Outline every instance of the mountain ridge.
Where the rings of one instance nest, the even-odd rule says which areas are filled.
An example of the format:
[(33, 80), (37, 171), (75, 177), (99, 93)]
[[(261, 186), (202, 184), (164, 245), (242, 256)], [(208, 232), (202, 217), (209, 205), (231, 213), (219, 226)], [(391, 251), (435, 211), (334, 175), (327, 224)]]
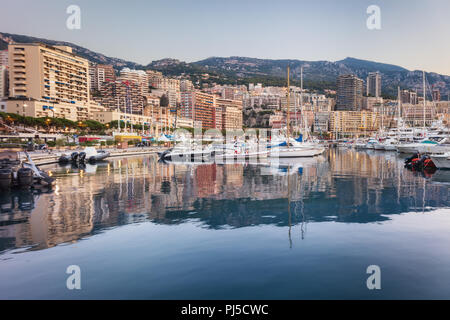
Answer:
[[(144, 65), (118, 58), (109, 57), (103, 54), (95, 52), (81, 46), (68, 42), (0, 32), (0, 49), (6, 45), (6, 39), (21, 43), (40, 42), (52, 45), (67, 45), (72, 47), (74, 52), (94, 63), (109, 64), (113, 65), (116, 70), (126, 67), (137, 69), (152, 69), (160, 71), (169, 76), (176, 76), (183, 75), (195, 81), (224, 84), (246, 84), (250, 82), (260, 82), (266, 85), (285, 85), (286, 65), (290, 65), (293, 85), (299, 85), (301, 69), (303, 67), (304, 82), (305, 88), (318, 90), (322, 90), (326, 88), (335, 89), (336, 79), (340, 74), (354, 74), (365, 81), (369, 72), (379, 71), (382, 76), (382, 89), (384, 94), (393, 97), (397, 95), (397, 87), (412, 89), (422, 92), (422, 71), (416, 70), (411, 71), (400, 66), (350, 57), (336, 61), (329, 61), (325, 60), (313, 61), (294, 59), (267, 59), (237, 56), (223, 57), (214, 56), (190, 63), (170, 58), (156, 60)], [(447, 95), (450, 90), (450, 76), (440, 74), (433, 72), (427, 72), (427, 78), (428, 84), (440, 89), (443, 95)], [(211, 77), (206, 81), (202, 75), (207, 72)]]

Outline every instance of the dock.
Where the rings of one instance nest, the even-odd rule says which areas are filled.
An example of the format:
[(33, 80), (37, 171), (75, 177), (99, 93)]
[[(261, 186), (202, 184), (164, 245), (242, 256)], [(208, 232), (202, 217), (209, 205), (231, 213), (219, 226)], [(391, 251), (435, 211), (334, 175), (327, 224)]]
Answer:
[[(59, 157), (63, 154), (69, 154), (73, 152), (80, 152), (84, 149), (80, 149), (78, 150), (57, 151), (45, 152), (29, 152), (30, 157), (36, 165), (46, 165), (51, 164), (58, 163)], [(117, 149), (101, 149), (110, 152), (110, 156), (106, 159), (117, 157), (125, 157), (132, 156), (147, 155), (156, 154), (157, 151), (164, 150), (164, 147), (145, 147), (141, 148)], [(20, 152), (20, 159), (26, 161), (26, 156), (24, 152)]]

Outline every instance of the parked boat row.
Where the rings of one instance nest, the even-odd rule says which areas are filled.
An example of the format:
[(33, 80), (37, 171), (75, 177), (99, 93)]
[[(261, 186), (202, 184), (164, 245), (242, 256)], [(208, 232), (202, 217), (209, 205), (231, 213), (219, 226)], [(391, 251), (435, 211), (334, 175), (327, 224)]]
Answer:
[[(302, 158), (315, 157), (324, 153), (325, 147), (314, 141), (310, 135), (306, 123), (303, 126), (302, 131), (304, 134), (295, 139), (290, 136), (291, 128), (289, 117), (289, 105), (290, 93), (288, 89), (287, 96), (287, 117), (285, 135), (278, 135), (271, 140), (269, 145), (263, 141), (241, 141), (236, 141), (232, 144), (212, 144), (205, 146), (189, 140), (189, 144), (185, 145), (186, 139), (175, 147), (167, 150), (158, 154), (160, 159), (168, 161), (197, 160), (203, 161), (207, 159), (232, 160), (271, 158)], [(287, 87), (290, 88), (289, 67), (287, 69)]]
[(97, 150), (93, 147), (87, 147), (81, 152), (73, 152), (70, 154), (64, 154), (60, 156), (59, 161), (60, 164), (75, 163), (73, 164), (87, 163), (85, 162), (93, 163), (103, 160), (110, 156), (110, 153), (103, 150)]

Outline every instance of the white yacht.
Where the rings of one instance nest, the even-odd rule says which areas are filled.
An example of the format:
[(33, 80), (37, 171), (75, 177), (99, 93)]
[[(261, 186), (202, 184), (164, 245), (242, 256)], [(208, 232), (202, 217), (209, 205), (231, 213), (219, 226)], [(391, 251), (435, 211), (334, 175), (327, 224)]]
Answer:
[(367, 143), (362, 140), (356, 140), (353, 145), (355, 149), (364, 149), (366, 145), (366, 144)]
[(211, 153), (211, 149), (207, 148), (204, 148), (200, 145), (193, 143), (179, 143), (174, 147), (164, 151), (165, 152), (159, 152), (157, 153), (161, 160), (178, 161), (200, 161), (204, 158), (210, 157)]
[(409, 154), (418, 152), (421, 153), (433, 153), (433, 151), (439, 144), (438, 142), (431, 140), (427, 138), (418, 143), (416, 143), (402, 144), (397, 146), (397, 151), (400, 153), (405, 153)]
[(239, 143), (235, 143), (232, 147), (227, 147), (223, 153), (215, 155), (216, 160), (245, 160), (262, 158), (266, 158), (269, 154), (269, 150), (265, 149), (266, 150), (258, 150), (258, 148), (253, 148), (250, 146), (258, 146), (254, 144)]
[(383, 150), (388, 151), (397, 151), (397, 149), (398, 141), (394, 139), (388, 138), (390, 139), (387, 139), (381, 144), (383, 148)]
[(375, 139), (369, 139), (369, 141), (365, 144), (364, 149), (375, 149), (375, 145), (379, 144), (377, 143), (379, 142)]
[(430, 155), (430, 157), (437, 168), (442, 169), (450, 169), (450, 152), (443, 154), (434, 154)]

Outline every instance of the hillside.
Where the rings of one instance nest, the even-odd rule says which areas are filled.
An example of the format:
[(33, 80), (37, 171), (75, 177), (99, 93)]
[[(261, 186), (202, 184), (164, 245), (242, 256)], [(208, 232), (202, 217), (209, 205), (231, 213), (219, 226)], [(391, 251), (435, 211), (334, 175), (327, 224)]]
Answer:
[(144, 68), (141, 65), (136, 63), (117, 58), (109, 57), (99, 53), (90, 50), (72, 43), (62, 41), (50, 40), (42, 38), (30, 37), (31, 36), (13, 34), (5, 33), (0, 32), (0, 50), (7, 48), (7, 43), (6, 38), (10, 38), (12, 41), (20, 43), (26, 43), (39, 42), (44, 43), (50, 45), (62, 45), (69, 46), (73, 48), (73, 52), (87, 59), (92, 62), (100, 64), (108, 64), (113, 65), (115, 69), (120, 69), (124, 67), (135, 68)]
[[(199, 83), (238, 84), (246, 84), (250, 82), (261, 83), (265, 85), (285, 85), (286, 65), (291, 66), (292, 85), (299, 85), (301, 66), (304, 70), (304, 84), (305, 88), (322, 91), (327, 88), (334, 89), (336, 85), (336, 79), (338, 75), (351, 73), (356, 75), (365, 81), (369, 72), (378, 71), (382, 73), (382, 90), (384, 95), (395, 97), (397, 93), (397, 87), (416, 89), (420, 92), (422, 91), (422, 71), (411, 71), (398, 66), (353, 58), (347, 58), (336, 62), (325, 61), (279, 60), (250, 58), (246, 57), (212, 57), (200, 61), (189, 63), (170, 58), (154, 61), (145, 66), (133, 62), (107, 56), (68, 42), (51, 40), (14, 34), (0, 33), (0, 49), (6, 48), (8, 40), (24, 43), (35, 42), (41, 42), (51, 45), (67, 45), (72, 47), (74, 52), (95, 63), (112, 64), (117, 71), (124, 67), (143, 69), (152, 69), (157, 70), (168, 76), (183, 76)], [(450, 92), (450, 76), (442, 75), (435, 73), (427, 73), (428, 84), (439, 88), (443, 97), (447, 97), (448, 92)], [(208, 73), (209, 77), (204, 77), (204, 73)]]
[[(290, 65), (292, 78), (297, 85), (300, 78), (301, 67), (303, 67), (305, 86), (308, 87), (308, 84), (327, 84), (331, 87), (335, 86), (336, 78), (341, 74), (355, 74), (365, 81), (369, 72), (379, 71), (382, 75), (383, 94), (396, 95), (397, 87), (399, 85), (403, 88), (415, 88), (422, 92), (422, 71), (410, 71), (404, 68), (398, 66), (369, 61), (350, 58), (334, 62), (326, 61), (277, 60), (249, 58), (245, 57), (213, 57), (200, 61), (193, 63), (206, 68), (210, 71), (232, 74), (239, 78), (252, 78), (261, 79), (265, 77), (284, 78), (286, 71), (286, 65)], [(427, 73), (427, 79), (430, 84), (440, 88), (441, 92), (446, 94), (450, 89), (450, 77), (433, 73)]]

